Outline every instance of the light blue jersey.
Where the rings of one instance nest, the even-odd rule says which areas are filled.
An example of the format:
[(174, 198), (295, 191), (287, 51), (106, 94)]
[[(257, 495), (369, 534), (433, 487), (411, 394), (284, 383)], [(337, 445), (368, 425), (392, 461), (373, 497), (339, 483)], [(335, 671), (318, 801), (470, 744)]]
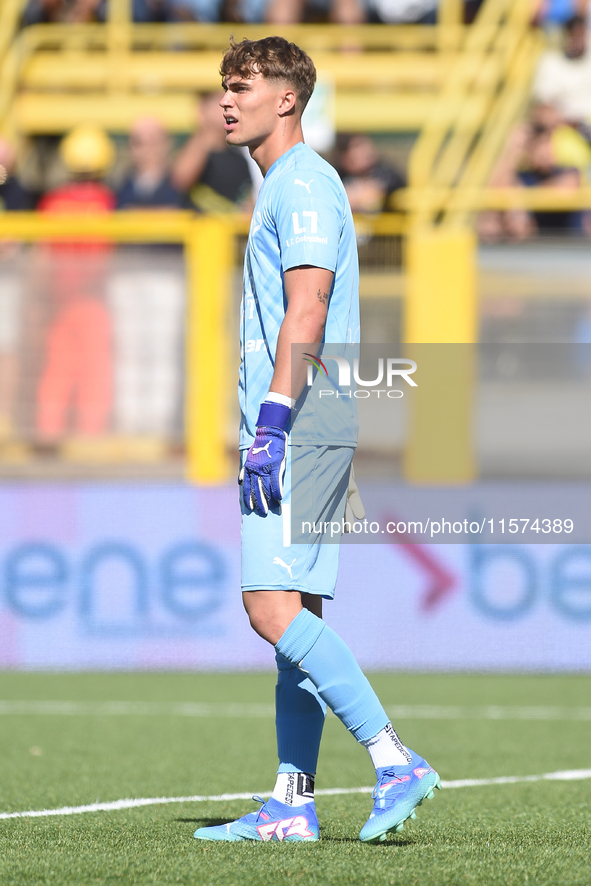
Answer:
[[(292, 268), (308, 265), (327, 269), (334, 272), (323, 342), (354, 343), (359, 341), (359, 275), (355, 231), (351, 211), (343, 185), (335, 170), (307, 145), (300, 142), (279, 158), (267, 172), (254, 209), (245, 257), (243, 299), (241, 310), (241, 361), (239, 379), (239, 398), (242, 416), (239, 443), (241, 449), (248, 449), (254, 440), (259, 407), (266, 397), (273, 376), (278, 335), (287, 307), (284, 285), (284, 272)], [(326, 444), (356, 446), (356, 421), (341, 422), (340, 431)]]

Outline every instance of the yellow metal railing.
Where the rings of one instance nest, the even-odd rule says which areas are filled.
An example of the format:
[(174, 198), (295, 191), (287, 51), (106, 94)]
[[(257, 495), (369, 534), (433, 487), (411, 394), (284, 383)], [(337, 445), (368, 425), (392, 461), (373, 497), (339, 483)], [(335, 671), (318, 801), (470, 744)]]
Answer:
[(203, 484), (218, 483), (227, 479), (228, 470), (226, 430), (228, 425), (230, 376), (230, 343), (226, 325), (230, 310), (230, 274), (232, 263), (233, 226), (222, 218), (208, 218), (188, 212), (129, 212), (110, 215), (62, 215), (48, 216), (32, 213), (11, 213), (0, 215), (0, 238), (32, 242), (104, 238), (121, 243), (172, 242), (184, 244), (187, 273), (187, 310), (185, 334), (186, 360), (186, 377), (185, 430), (188, 478)]
[[(484, 192), (494, 164), (509, 133), (528, 101), (530, 83), (543, 42), (530, 26), (532, 9), (530, 0), (485, 0), (473, 25), (465, 33), (460, 50), (452, 60), (433, 115), (426, 121), (410, 158), (408, 191), (400, 195), (400, 204), (409, 208), (409, 228), (406, 240), (406, 276), (404, 336), (407, 343), (475, 343), (478, 337), (476, 239), (471, 221), (474, 210), (486, 203)], [(475, 357), (470, 348), (451, 348), (444, 365), (433, 367), (437, 383), (429, 389), (419, 388), (410, 413), (410, 439), (404, 462), (405, 477), (415, 483), (467, 483), (476, 476), (472, 420), (476, 371)], [(446, 415), (454, 417), (441, 433), (440, 404), (446, 403)]]
[(26, 0), (2, 0), (0, 7), (0, 63), (1, 63), (17, 31), (20, 17), (24, 8)]
[(409, 173), (409, 187), (416, 192), (412, 201), (413, 211), (421, 215), (415, 221), (432, 222), (437, 213), (455, 208), (434, 200), (433, 188), (451, 188), (459, 194), (464, 186), (483, 187), (488, 179), (493, 164), (511, 127), (527, 103), (533, 70), (543, 45), (540, 34), (530, 28), (531, 0), (486, 0), (473, 25), (466, 34), (461, 53), (457, 55), (439, 95), (436, 113), (424, 126), (410, 158)]
[[(232, 272), (234, 267), (236, 235), (247, 234), (250, 219), (245, 216), (205, 217), (186, 212), (129, 212), (95, 216), (51, 216), (33, 213), (6, 213), (0, 215), (0, 239), (27, 242), (104, 239), (120, 243), (172, 242), (184, 244), (187, 286), (185, 435), (188, 478), (203, 485), (227, 481), (230, 464), (227, 454), (233, 384), (235, 343), (230, 340), (230, 317), (232, 309)], [(459, 349), (456, 356), (463, 364), (437, 368), (443, 389), (440, 400), (458, 419), (447, 425), (457, 432), (446, 463), (446, 441), (429, 431), (437, 390), (430, 389), (430, 399), (421, 405), (417, 400), (411, 460), (405, 465), (408, 478), (420, 482), (459, 482), (470, 463), (470, 418), (468, 390), (458, 390), (458, 378), (470, 381), (472, 370), (470, 352)], [(591, 209), (591, 187), (568, 192), (548, 188), (530, 189), (476, 189), (464, 192), (461, 210), (492, 209), (562, 210)], [(428, 258), (433, 261), (433, 274), (442, 278), (438, 283), (441, 336), (445, 335), (445, 311), (448, 300), (458, 296), (443, 289), (450, 277), (445, 272), (446, 263), (453, 261), (464, 275), (475, 275), (475, 267), (463, 265), (453, 253), (454, 241), (448, 237), (436, 241), (439, 253), (435, 255), (432, 243)], [(393, 214), (356, 218), (356, 226), (363, 235), (394, 236), (408, 235), (408, 216)], [(424, 258), (416, 249), (407, 257), (406, 278), (417, 272), (412, 263)], [(404, 310), (408, 310), (408, 289), (396, 292), (390, 284), (390, 297), (401, 294), (406, 298)], [(456, 275), (453, 286), (468, 286)], [(447, 193), (436, 196), (440, 200), (447, 199)], [(423, 349), (420, 360), (427, 359)]]
[(407, 244), (408, 274), (407, 308), (405, 316), (405, 337), (409, 342), (474, 342), (477, 336), (475, 257), (476, 240), (470, 224), (473, 212), (485, 202), (483, 194), (494, 164), (512, 127), (526, 106), (535, 65), (543, 44), (539, 34), (531, 29), (531, 0), (485, 0), (473, 25), (466, 30), (460, 53), (456, 55), (439, 95), (436, 113), (425, 123), (410, 158), (408, 190), (397, 196), (397, 206), (406, 208), (410, 214)]
[[(311, 53), (321, 76), (336, 85), (336, 128), (376, 130), (418, 130), (434, 110), (436, 97), (450, 63), (460, 49), (466, 28), (461, 22), (462, 6), (459, 0), (441, 0), (439, 22), (437, 26), (325, 25), (301, 25), (285, 26), (225, 24), (135, 24), (130, 21), (128, 0), (110, 0), (108, 23), (35, 25), (12, 34), (10, 48), (0, 60), (0, 131), (7, 133), (63, 132), (81, 120), (91, 120), (112, 130), (127, 130), (134, 117), (155, 112), (169, 128), (184, 132), (194, 125), (193, 93), (219, 87), (219, 59), (232, 34), (256, 38), (279, 32)], [(16, 8), (23, 0), (4, 0)]]

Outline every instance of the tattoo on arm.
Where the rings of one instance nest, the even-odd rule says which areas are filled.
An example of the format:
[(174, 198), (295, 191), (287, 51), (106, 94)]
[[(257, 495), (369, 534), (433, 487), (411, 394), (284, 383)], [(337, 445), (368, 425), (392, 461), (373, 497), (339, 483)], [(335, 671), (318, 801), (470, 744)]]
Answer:
[(328, 293), (322, 293), (320, 289), (318, 289), (317, 294), (317, 296), (318, 300), (324, 304), (327, 304), (328, 300)]

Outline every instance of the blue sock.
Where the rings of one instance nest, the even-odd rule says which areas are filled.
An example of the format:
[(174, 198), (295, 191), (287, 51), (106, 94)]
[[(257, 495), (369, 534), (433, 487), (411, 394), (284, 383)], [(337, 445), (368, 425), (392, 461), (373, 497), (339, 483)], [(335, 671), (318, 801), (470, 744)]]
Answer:
[(280, 763), (278, 772), (298, 772), (316, 774), (318, 754), (326, 712), (326, 705), (319, 697), (315, 687), (306, 674), (277, 652), (278, 681), (276, 687), (276, 726), (278, 754)]
[(332, 629), (307, 609), (303, 609), (290, 624), (275, 646), (276, 651), (307, 674), (321, 697), (359, 742), (372, 738), (385, 727), (389, 720), (373, 689), (347, 646)]

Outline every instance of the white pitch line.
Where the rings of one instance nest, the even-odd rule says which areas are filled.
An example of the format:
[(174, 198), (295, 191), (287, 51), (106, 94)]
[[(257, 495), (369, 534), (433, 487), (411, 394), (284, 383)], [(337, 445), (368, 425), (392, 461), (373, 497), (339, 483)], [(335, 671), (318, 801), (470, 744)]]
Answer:
[[(243, 717), (260, 718), (271, 718), (275, 716), (274, 704), (258, 703), (212, 703), (180, 702), (175, 703), (112, 701), (97, 702), (0, 700), (0, 716), (18, 715), (113, 716), (178, 716), (212, 718), (239, 718)], [(386, 709), (392, 720), (420, 719), (433, 720), (473, 720), (591, 721), (591, 707), (531, 706), (472, 706), (418, 705), (403, 705), (385, 704)]]
[[(252, 798), (252, 793), (242, 793), (211, 795), (199, 795), (179, 797), (170, 797), (127, 799), (81, 806), (69, 806), (60, 808), (7, 813), (0, 813), (0, 819), (4, 820), (8, 819), (72, 815), (89, 812), (112, 811), (155, 805), (194, 802), (218, 802), (238, 800), (248, 800)], [(500, 777), (489, 779), (467, 779), (441, 782), (443, 788), (450, 789), (545, 781), (567, 781), (591, 779), (591, 769), (560, 771), (538, 775)], [(321, 789), (315, 792), (317, 796), (331, 796), (353, 794), (370, 794), (373, 789), (372, 785), (366, 787)]]
[(275, 708), (274, 704), (258, 703), (193, 703), (189, 702), (175, 703), (109, 701), (103, 702), (41, 701), (0, 701), (0, 715), (57, 715), (76, 716), (80, 715), (101, 716), (124, 716), (128, 715), (151, 716), (173, 715), (180, 716), (214, 718), (219, 717), (238, 718), (245, 717), (262, 718), (275, 716)]

